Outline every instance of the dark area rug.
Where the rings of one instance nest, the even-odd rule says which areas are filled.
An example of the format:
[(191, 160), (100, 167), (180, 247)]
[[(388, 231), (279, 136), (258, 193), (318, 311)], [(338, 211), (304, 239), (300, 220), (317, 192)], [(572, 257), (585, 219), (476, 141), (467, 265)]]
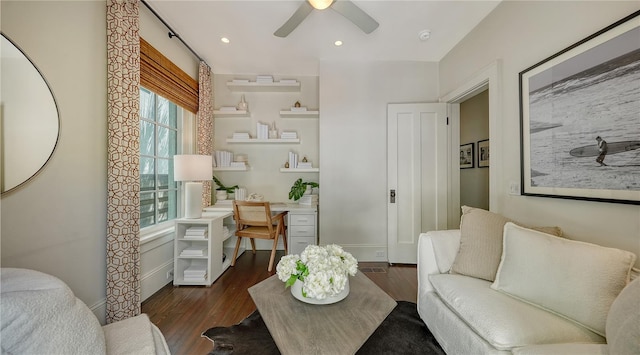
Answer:
[[(377, 329), (362, 346), (357, 353), (362, 355), (375, 354), (423, 354), (444, 355), (444, 352), (419, 316), (415, 303), (399, 300), (397, 305)], [(214, 327), (204, 332), (202, 336), (210, 339), (214, 344), (214, 348), (208, 355), (251, 354), (261, 354), (268, 355), (280, 353), (258, 311), (255, 311), (240, 323), (230, 327)]]

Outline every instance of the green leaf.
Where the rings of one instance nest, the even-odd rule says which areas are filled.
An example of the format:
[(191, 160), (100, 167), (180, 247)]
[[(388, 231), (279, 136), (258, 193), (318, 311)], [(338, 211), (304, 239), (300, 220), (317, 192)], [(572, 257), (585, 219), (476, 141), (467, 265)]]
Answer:
[(285, 288), (287, 288), (293, 285), (298, 278), (297, 279), (297, 275), (291, 275), (289, 279), (287, 280), (285, 284)]

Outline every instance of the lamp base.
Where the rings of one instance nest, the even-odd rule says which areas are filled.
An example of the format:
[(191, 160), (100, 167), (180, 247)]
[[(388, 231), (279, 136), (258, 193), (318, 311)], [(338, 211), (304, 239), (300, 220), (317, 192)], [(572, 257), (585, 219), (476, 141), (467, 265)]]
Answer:
[(200, 182), (187, 182), (184, 184), (185, 198), (185, 207), (184, 218), (193, 219), (197, 218), (201, 218), (202, 214), (202, 202), (203, 184)]

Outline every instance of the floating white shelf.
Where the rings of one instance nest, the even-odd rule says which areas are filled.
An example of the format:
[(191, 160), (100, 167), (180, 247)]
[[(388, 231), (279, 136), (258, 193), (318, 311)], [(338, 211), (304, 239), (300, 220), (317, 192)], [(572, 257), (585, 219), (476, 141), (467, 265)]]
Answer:
[(269, 83), (247, 82), (239, 82), (227, 81), (227, 87), (232, 91), (246, 91), (281, 92), (289, 92), (300, 91), (300, 82), (291, 83), (287, 82), (286, 83), (278, 82)]
[(239, 139), (227, 138), (226, 142), (229, 143), (265, 143), (269, 144), (274, 143), (272, 144), (286, 143), (290, 144), (295, 143), (299, 143), (301, 139), (258, 139), (254, 138), (246, 139)]
[(298, 111), (282, 110), (284, 111), (280, 111), (280, 116), (284, 118), (318, 118), (319, 116), (319, 111), (317, 110), (302, 111)]
[(246, 110), (228, 111), (218, 110), (214, 110), (214, 113), (213, 111), (215, 117), (248, 117), (250, 116), (250, 112)]
[(245, 165), (244, 167), (215, 167), (214, 166), (213, 171), (245, 171), (249, 170), (249, 167)]
[(298, 168), (280, 168), (280, 172), (287, 173), (310, 173), (319, 172), (319, 168), (302, 169)]

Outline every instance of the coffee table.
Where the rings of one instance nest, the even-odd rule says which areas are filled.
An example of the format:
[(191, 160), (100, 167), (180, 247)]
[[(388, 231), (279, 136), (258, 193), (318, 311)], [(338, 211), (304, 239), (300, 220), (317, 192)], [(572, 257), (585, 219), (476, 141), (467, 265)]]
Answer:
[(362, 273), (358, 272), (355, 277), (350, 277), (350, 293), (344, 300), (330, 305), (314, 305), (305, 303), (295, 299), (288, 288), (275, 275), (253, 286), (248, 290), (277, 346), (282, 354), (354, 354), (363, 344), (393, 309), (397, 303)]

